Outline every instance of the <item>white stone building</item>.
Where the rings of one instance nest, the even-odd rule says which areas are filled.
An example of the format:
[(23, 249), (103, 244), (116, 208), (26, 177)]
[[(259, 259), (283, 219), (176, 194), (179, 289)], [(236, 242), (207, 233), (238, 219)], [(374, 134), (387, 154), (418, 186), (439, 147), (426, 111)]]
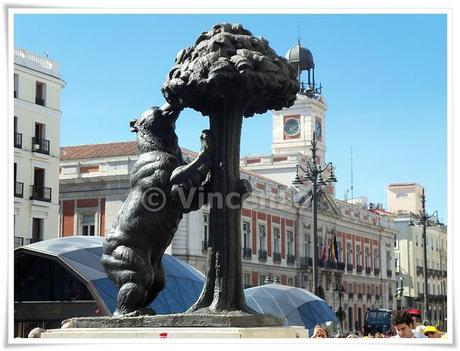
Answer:
[[(399, 270), (403, 288), (402, 308), (413, 307), (424, 311), (424, 260), (423, 225), (417, 225), (417, 220), (412, 215), (412, 221), (415, 225), (411, 225), (411, 213), (418, 215), (422, 207), (421, 195), (424, 187), (415, 183), (399, 183), (388, 185), (388, 204), (396, 213), (394, 220), (397, 232), (395, 252), (397, 270)], [(427, 248), (428, 298), (431, 320), (438, 323), (444, 322), (447, 315), (447, 227), (443, 224), (437, 225), (434, 219), (427, 228)]]
[(59, 62), (31, 53), (24, 49), (14, 49), (14, 117), (14, 162), (14, 231), (15, 247), (31, 242), (57, 237), (58, 232), (59, 164), (60, 146), (61, 92), (66, 83), (61, 79)]

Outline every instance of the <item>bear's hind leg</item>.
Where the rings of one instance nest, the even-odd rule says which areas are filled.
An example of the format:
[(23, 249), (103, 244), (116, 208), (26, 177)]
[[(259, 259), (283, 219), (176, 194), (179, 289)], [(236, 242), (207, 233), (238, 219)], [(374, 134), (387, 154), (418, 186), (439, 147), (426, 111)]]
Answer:
[(103, 255), (102, 261), (109, 277), (118, 284), (119, 290), (117, 300), (117, 308), (113, 316), (125, 315), (133, 313), (136, 314), (153, 314), (155, 313), (145, 308), (145, 297), (153, 282), (155, 273), (149, 259), (146, 259), (145, 254), (141, 250), (124, 246), (118, 246), (110, 255)]
[(144, 302), (147, 307), (157, 296), (165, 287), (166, 283), (165, 273), (161, 261), (161, 256), (153, 262), (154, 276), (153, 284), (152, 284), (145, 297), (145, 301)]

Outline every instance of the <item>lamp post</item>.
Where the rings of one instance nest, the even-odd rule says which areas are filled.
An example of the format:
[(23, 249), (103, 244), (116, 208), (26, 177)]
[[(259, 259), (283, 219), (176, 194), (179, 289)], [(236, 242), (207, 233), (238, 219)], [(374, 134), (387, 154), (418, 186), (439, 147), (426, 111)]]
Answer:
[[(423, 244), (423, 251), (424, 259), (423, 263), (424, 285), (424, 322), (428, 322), (431, 320), (431, 316), (429, 315), (428, 286), (428, 277), (427, 270), (428, 272), (427, 264), (428, 266), (427, 257), (427, 247), (426, 228), (432, 225), (434, 217), (436, 220), (435, 225), (440, 225), (437, 210), (430, 215), (427, 214), (425, 206), (426, 201), (424, 188), (423, 188), (421, 197), (422, 205), (422, 210), (417, 214), (410, 212), (409, 217), (409, 225), (413, 226), (417, 224), (422, 225), (423, 231), (422, 230)], [(416, 224), (412, 219), (413, 217), (416, 221)]]
[(340, 325), (341, 331), (343, 334), (343, 317), (342, 302), (342, 298), (345, 291), (344, 287), (340, 285), (340, 289), (337, 285), (335, 291), (336, 292), (337, 292), (339, 299), (339, 305), (338, 314)]
[[(313, 138), (311, 142), (311, 158), (306, 165), (306, 169), (297, 163), (296, 168), (296, 176), (292, 184), (296, 185), (311, 182), (312, 186), (312, 221), (313, 243), (314, 248), (313, 253), (313, 261), (312, 265), (313, 271), (313, 284), (314, 294), (318, 296), (319, 292), (318, 275), (318, 244), (317, 221), (317, 200), (321, 194), (321, 187), (338, 181), (337, 180), (333, 172), (332, 163), (330, 162), (323, 168), (317, 163), (316, 159), (317, 145), (315, 132), (313, 132)], [(322, 174), (330, 168), (329, 178), (325, 181), (322, 177)], [(299, 168), (304, 174), (304, 176), (299, 176)]]

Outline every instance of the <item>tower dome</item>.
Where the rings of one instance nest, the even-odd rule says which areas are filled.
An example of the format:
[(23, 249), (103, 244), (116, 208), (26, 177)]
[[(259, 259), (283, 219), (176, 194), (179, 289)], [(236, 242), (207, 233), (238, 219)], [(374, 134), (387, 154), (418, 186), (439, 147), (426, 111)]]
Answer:
[(309, 49), (303, 47), (299, 44), (290, 49), (286, 54), (285, 57), (288, 61), (290, 63), (297, 66), (301, 70), (309, 70), (314, 68), (313, 56)]

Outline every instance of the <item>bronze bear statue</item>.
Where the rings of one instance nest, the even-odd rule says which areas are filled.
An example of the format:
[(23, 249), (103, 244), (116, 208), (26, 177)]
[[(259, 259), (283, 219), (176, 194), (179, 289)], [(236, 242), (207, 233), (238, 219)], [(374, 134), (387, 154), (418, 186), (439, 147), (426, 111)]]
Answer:
[[(161, 262), (165, 250), (170, 244), (184, 213), (196, 210), (203, 205), (203, 196), (198, 196), (201, 192), (206, 192), (211, 181), (210, 173), (213, 138), (208, 130), (204, 130), (201, 135), (201, 150), (196, 159), (189, 164), (184, 162), (175, 129), (175, 123), (181, 110), (166, 103), (160, 108), (154, 107), (142, 114), (140, 118), (130, 122), (131, 130), (137, 133), (137, 141), (140, 154), (130, 173), (130, 192), (104, 240), (101, 262), (108, 276), (118, 287), (117, 306), (113, 316), (155, 314), (148, 306), (165, 286), (165, 275)], [(189, 198), (192, 200), (184, 203), (184, 198)]]

